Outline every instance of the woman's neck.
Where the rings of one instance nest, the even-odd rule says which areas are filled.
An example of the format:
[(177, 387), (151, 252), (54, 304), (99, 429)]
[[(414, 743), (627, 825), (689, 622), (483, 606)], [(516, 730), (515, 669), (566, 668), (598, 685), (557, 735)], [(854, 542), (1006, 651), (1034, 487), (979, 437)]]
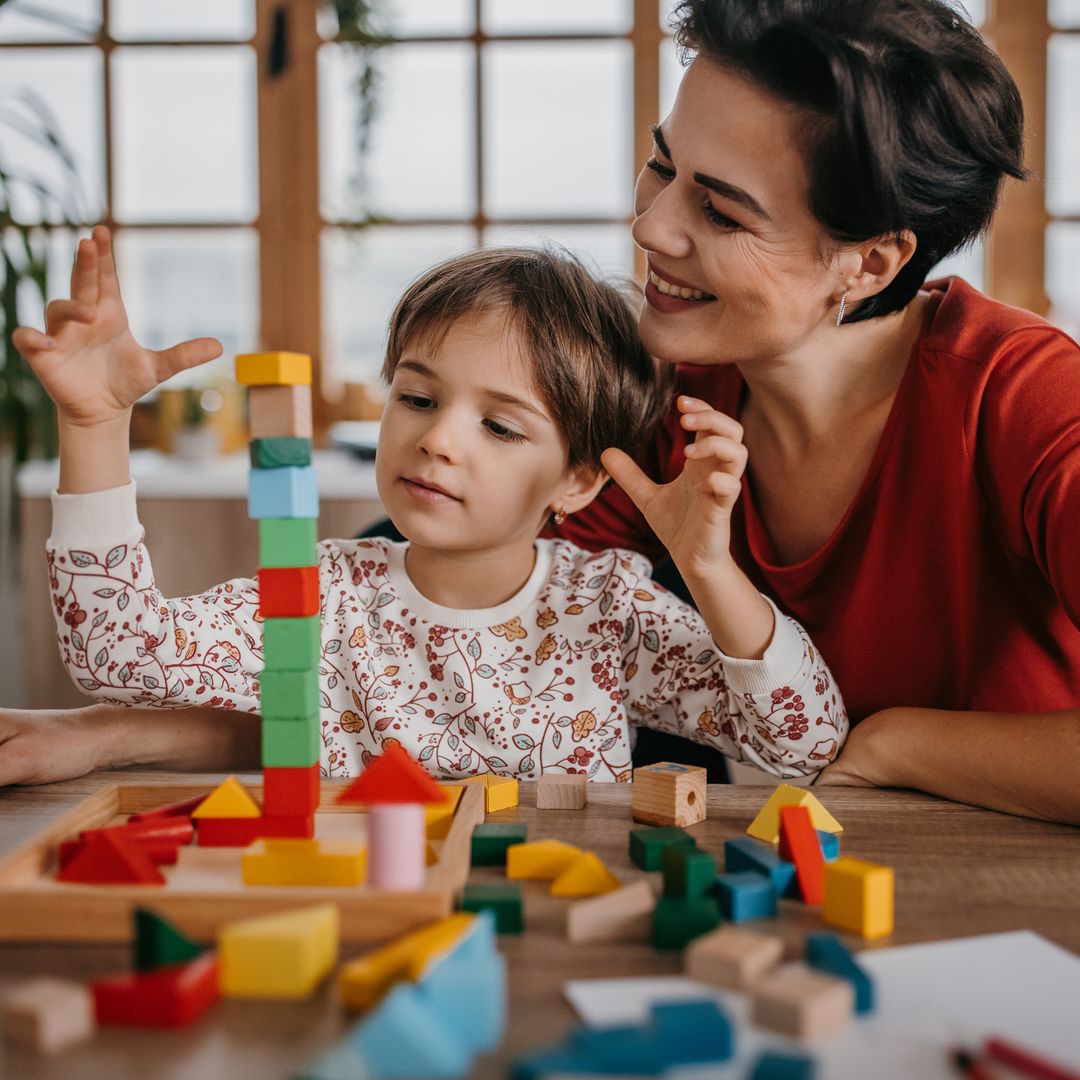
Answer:
[(428, 600), (440, 606), (457, 610), (473, 610), (497, 607), (511, 598), (526, 584), (533, 570), (536, 558), (535, 545), (531, 541), (528, 545), (516, 544), (480, 551), (457, 551), (418, 546), (411, 543), (405, 553), (405, 568), (410, 580), (417, 591)]

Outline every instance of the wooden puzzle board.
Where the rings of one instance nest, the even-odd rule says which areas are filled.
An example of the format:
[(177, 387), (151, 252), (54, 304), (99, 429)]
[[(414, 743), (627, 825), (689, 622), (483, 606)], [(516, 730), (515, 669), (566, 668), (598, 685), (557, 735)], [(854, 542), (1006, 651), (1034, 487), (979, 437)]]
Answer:
[[(484, 818), (484, 785), (465, 785), (446, 839), (431, 841), (439, 860), (428, 868), (425, 888), (418, 892), (393, 893), (359, 887), (313, 887), (247, 886), (241, 881), (241, 849), (182, 847), (177, 865), (160, 867), (167, 879), (165, 886), (110, 886), (71, 884), (55, 881), (58, 843), (88, 829), (121, 823), (131, 814), (210, 794), (215, 785), (116, 785), (95, 793), (0, 862), (0, 941), (129, 941), (133, 908), (145, 906), (164, 916), (195, 940), (212, 941), (221, 925), (234, 920), (330, 900), (340, 906), (342, 941), (372, 945), (449, 914), (468, 874), (472, 828)], [(346, 783), (324, 782), (316, 822), (316, 837), (365, 839), (366, 816), (352, 807), (336, 805), (335, 799)], [(262, 796), (259, 785), (244, 785), (257, 799)]]

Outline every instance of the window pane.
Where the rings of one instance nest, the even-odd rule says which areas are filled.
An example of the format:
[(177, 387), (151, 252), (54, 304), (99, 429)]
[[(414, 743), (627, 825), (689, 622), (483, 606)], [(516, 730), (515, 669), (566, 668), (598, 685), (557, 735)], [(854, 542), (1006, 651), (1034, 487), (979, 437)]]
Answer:
[(42, 296), (35, 283), (28, 275), (19, 282), (17, 302), (19, 324), (44, 329), (44, 306), (50, 300), (70, 297), (70, 271), (74, 256), (76, 237), (75, 231), (66, 229), (32, 230), (27, 240), (15, 230), (9, 229), (2, 234), (6, 252), (20, 274), (26, 274), (32, 263), (46, 266), (46, 297)]
[(686, 71), (680, 60), (679, 56), (672, 39), (668, 39), (661, 45), (660, 68), (660, 107), (657, 119), (662, 122), (670, 113), (674, 103), (678, 87)]
[(1080, 0), (1049, 0), (1048, 11), (1051, 25), (1063, 28), (1073, 28), (1080, 27)]
[(1080, 223), (1052, 223), (1047, 229), (1046, 263), (1046, 291), (1051, 303), (1050, 319), (1073, 336), (1080, 339)]
[(974, 244), (950, 255), (935, 266), (927, 276), (927, 281), (951, 275), (960, 276), (977, 289), (984, 290), (986, 277), (985, 258), (985, 247), (983, 241), (979, 240)]
[(1051, 38), (1048, 53), (1046, 203), (1051, 214), (1062, 215), (1080, 213), (1080, 127), (1077, 104), (1080, 99), (1080, 37), (1056, 35)]
[(184, 0), (183, 4), (172, 0), (112, 0), (110, 7), (110, 34), (116, 40), (247, 40), (255, 33), (255, 17), (254, 0)]
[(438, 34), (445, 35), (472, 34), (475, 28), (475, 6), (473, 0), (393, 0), (383, 4), (381, 14), (392, 33), (403, 36), (425, 34), (429, 35)]
[(46, 3), (24, 5), (10, 0), (0, 10), (0, 41), (45, 41), (72, 42), (93, 40), (100, 31), (102, 22), (101, 0), (50, 0)]
[(177, 48), (118, 48), (113, 59), (115, 215), (127, 222), (250, 222), (258, 213), (256, 87), (255, 53), (250, 47)]
[(485, 0), (482, 19), (484, 31), (489, 34), (570, 33), (604, 33), (621, 34), (629, 31), (633, 23), (633, 0), (588, 0), (587, 4), (578, 0), (547, 0), (543, 3), (524, 3), (520, 0)]
[(126, 230), (117, 233), (116, 252), (119, 277), (134, 336), (144, 347), (161, 349), (194, 337), (207, 336), (219, 338), (225, 350), (222, 357), (195, 371), (180, 374), (168, 382), (171, 387), (211, 381), (214, 375), (232, 380), (235, 353), (255, 351), (260, 346), (258, 304), (258, 239), (254, 230)]
[(660, 15), (660, 25), (667, 31), (671, 32), (671, 18), (675, 9), (682, 0), (661, 0), (659, 7)]
[(446, 258), (476, 248), (474, 229), (464, 226), (429, 228), (385, 226), (359, 230), (325, 229), (323, 236), (323, 297), (326, 370), (349, 381), (378, 381), (382, 363), (388, 319), (407, 285), (424, 270)]
[(590, 269), (606, 276), (632, 276), (634, 271), (634, 246), (628, 225), (575, 226), (571, 225), (546, 224), (541, 227), (519, 226), (499, 226), (485, 229), (483, 247), (520, 246), (540, 246), (546, 243), (561, 245), (585, 261)]
[[(30, 50), (0, 49), (0, 165), (13, 179), (6, 184), (15, 219), (25, 223), (93, 220), (104, 214), (104, 189), (102, 59), (97, 49), (36, 49)], [(51, 132), (73, 157), (69, 168), (62, 155), (47, 144)]]
[(368, 155), (362, 171), (359, 167), (356, 132), (359, 114), (359, 94), (356, 84), (362, 66), (357, 49), (332, 44), (319, 49), (322, 214), (329, 219), (358, 219), (365, 210), (389, 217), (471, 217), (475, 212), (475, 126), (473, 108), (474, 51), (472, 46), (452, 44), (390, 46), (378, 52), (377, 106)]
[(495, 218), (582, 216), (622, 217), (630, 211), (632, 183), (632, 53), (625, 41), (545, 44), (489, 44), (484, 51), (484, 109), (486, 212)]

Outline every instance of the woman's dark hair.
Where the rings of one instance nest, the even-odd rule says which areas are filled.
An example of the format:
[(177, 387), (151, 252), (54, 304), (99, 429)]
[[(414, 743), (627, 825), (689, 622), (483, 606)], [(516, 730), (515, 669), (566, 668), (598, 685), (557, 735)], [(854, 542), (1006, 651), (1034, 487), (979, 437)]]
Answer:
[(807, 112), (803, 148), (810, 174), (809, 208), (837, 243), (856, 243), (909, 230), (917, 237), (916, 253), (882, 292), (863, 301), (845, 320), (851, 322), (900, 310), (912, 299), (937, 261), (976, 239), (992, 220), (1005, 176), (1023, 179), (1023, 104), (1013, 77), (962, 14), (940, 0), (684, 0), (671, 15), (677, 43), (685, 56), (703, 55), (730, 67), (781, 100)]

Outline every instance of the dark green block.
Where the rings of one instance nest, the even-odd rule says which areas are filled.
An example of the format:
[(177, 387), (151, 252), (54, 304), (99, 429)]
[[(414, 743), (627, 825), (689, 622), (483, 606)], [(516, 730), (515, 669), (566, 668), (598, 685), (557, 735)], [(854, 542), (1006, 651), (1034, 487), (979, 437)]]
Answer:
[(523, 932), (523, 912), (522, 891), (520, 885), (512, 884), (498, 885), (465, 885), (461, 902), (461, 910), (469, 912), (492, 911), (495, 918), (497, 932), (505, 934)]
[(693, 899), (705, 895), (714, 885), (717, 874), (716, 859), (710, 853), (680, 845), (669, 845), (662, 852), (663, 888), (664, 895)]
[(526, 824), (510, 823), (484, 823), (474, 827), (471, 845), (471, 861), (473, 865), (504, 865), (506, 861), (506, 853), (509, 846), (525, 842), (527, 834)]
[(265, 568), (302, 567), (317, 565), (317, 518), (265, 518), (259, 520), (259, 538), (260, 566)]
[(661, 896), (654, 911), (653, 924), (653, 944), (658, 949), (681, 949), (694, 939), (716, 928), (720, 923), (720, 913), (716, 902), (710, 897), (690, 899), (679, 897)]
[(320, 700), (318, 671), (310, 668), (302, 671), (264, 670), (260, 676), (260, 712), (264, 719), (297, 720), (306, 720), (318, 715)]
[(282, 436), (250, 440), (250, 458), (252, 467), (266, 469), (270, 468), (311, 465), (312, 460), (312, 440), (307, 438)]
[(319, 761), (322, 742), (320, 725), (317, 718), (308, 721), (265, 719), (261, 722), (262, 742), (262, 763), (264, 767), (309, 767)]
[(632, 830), (629, 834), (629, 855), (633, 863), (644, 870), (661, 870), (663, 863), (663, 853), (665, 848), (672, 846), (695, 848), (696, 844), (694, 838), (678, 827), (648, 827)]
[(282, 618), (268, 618), (264, 620), (264, 669), (271, 671), (293, 671), (318, 670), (321, 654), (321, 618), (317, 615), (308, 617)]
[(185, 962), (200, 956), (204, 949), (190, 940), (163, 918), (148, 910), (137, 908), (134, 913), (135, 937), (133, 948), (133, 963), (136, 970), (145, 971), (168, 965)]

